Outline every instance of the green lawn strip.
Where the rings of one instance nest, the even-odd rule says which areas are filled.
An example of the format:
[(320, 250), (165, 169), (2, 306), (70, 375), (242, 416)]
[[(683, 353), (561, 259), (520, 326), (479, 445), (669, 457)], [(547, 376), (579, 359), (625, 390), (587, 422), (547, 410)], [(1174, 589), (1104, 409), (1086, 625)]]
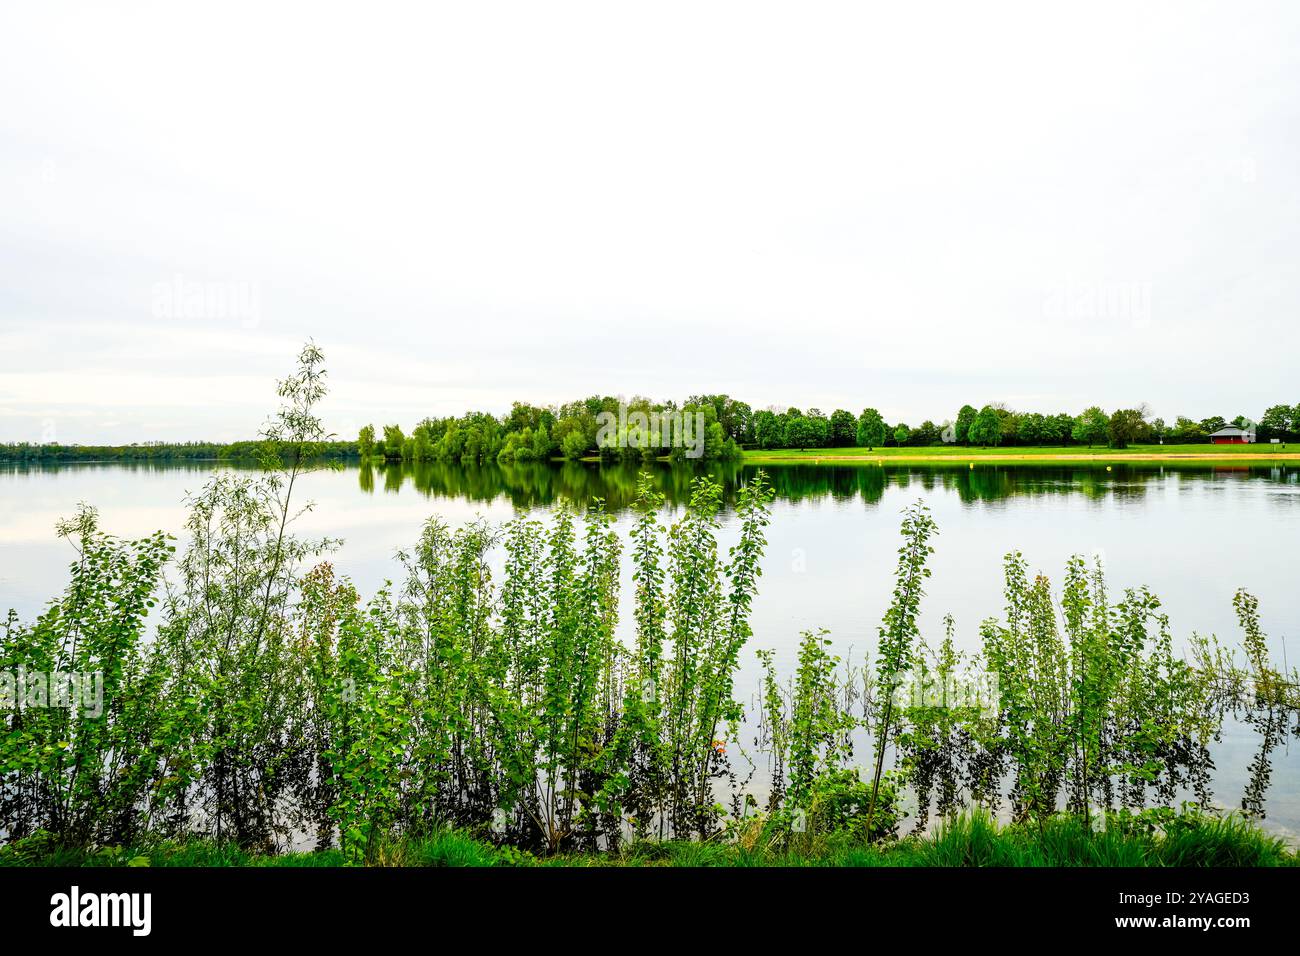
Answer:
[(1200, 445), (1135, 445), (1122, 449), (1102, 447), (1089, 448), (1081, 446), (1055, 447), (1020, 446), (983, 448), (951, 445), (924, 447), (842, 448), (747, 450), (743, 458), (748, 464), (792, 462), (832, 464), (857, 461), (978, 462), (1045, 462), (1204, 461), (1258, 462), (1269, 461), (1300, 461), (1300, 446), (1263, 444), (1243, 445)]

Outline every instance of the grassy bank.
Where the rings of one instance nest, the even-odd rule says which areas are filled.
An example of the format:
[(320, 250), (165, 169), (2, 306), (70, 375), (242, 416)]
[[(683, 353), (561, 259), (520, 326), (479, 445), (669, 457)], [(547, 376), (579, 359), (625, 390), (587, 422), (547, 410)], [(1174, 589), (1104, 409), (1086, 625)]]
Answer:
[[(1089, 832), (1078, 817), (1056, 816), (1038, 826), (998, 826), (989, 816), (978, 813), (958, 816), (928, 835), (869, 845), (831, 838), (792, 835), (784, 845), (767, 845), (761, 839), (703, 843), (682, 841), (633, 843), (618, 853), (557, 854), (540, 858), (513, 848), (499, 848), (464, 831), (445, 831), (426, 838), (387, 841), (373, 863), (380, 866), (435, 867), (539, 866), (544, 867), (981, 867), (998, 866), (1033, 867), (1118, 866), (1161, 867), (1297, 866), (1296, 852), (1242, 818), (1193, 815), (1175, 818), (1160, 831), (1118, 828)], [(125, 848), (61, 850), (39, 839), (31, 839), (0, 849), (0, 866), (337, 867), (349, 865), (340, 850), (277, 854), (259, 854), (203, 841)]]
[(1190, 461), (1222, 461), (1243, 462), (1300, 460), (1300, 445), (1257, 444), (1248, 445), (1135, 445), (1122, 449), (1078, 446), (1056, 447), (995, 447), (985, 448), (951, 445), (920, 447), (839, 448), (748, 450), (743, 454), (746, 463), (785, 463), (789, 462), (830, 463), (857, 461), (996, 462), (1031, 462)]

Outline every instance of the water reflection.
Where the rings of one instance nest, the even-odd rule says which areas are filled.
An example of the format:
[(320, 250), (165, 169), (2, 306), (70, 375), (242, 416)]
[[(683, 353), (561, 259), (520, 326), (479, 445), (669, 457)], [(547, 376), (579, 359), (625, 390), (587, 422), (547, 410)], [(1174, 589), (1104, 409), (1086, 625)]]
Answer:
[(1294, 709), (1269, 704), (1248, 708), (1242, 719), (1259, 735), (1259, 746), (1247, 770), (1248, 777), (1241, 804), (1242, 811), (1247, 815), (1262, 819), (1266, 816), (1266, 798), (1272, 779), (1272, 755), (1277, 746), (1286, 739), (1288, 729), (1293, 721), (1297, 721), (1294, 728), (1295, 735), (1300, 738), (1300, 715)]
[[(852, 465), (764, 464), (779, 499), (789, 501), (824, 498), (878, 504), (889, 488), (951, 491), (964, 503), (1000, 501), (1016, 497), (1082, 496), (1092, 500), (1138, 501), (1174, 476), (1189, 475), (1199, 483), (1224, 484), (1257, 479), (1300, 489), (1300, 468), (1280, 466), (1164, 464), (1156, 465), (986, 465), (950, 464), (897, 466), (864, 463)], [(562, 501), (579, 508), (599, 497), (615, 512), (628, 508), (634, 500), (638, 474), (652, 471), (669, 504), (680, 507), (688, 500), (693, 479), (706, 473), (723, 486), (726, 505), (734, 504), (737, 490), (759, 467), (729, 462), (677, 467), (657, 462), (638, 465), (603, 465), (582, 462), (466, 465), (446, 461), (361, 466), (357, 471), (359, 490), (373, 494), (379, 486), (389, 494), (410, 486), (426, 497), (453, 497), (482, 502), (506, 499), (519, 510), (546, 507)], [(1281, 496), (1278, 501), (1300, 503), (1300, 495)]]

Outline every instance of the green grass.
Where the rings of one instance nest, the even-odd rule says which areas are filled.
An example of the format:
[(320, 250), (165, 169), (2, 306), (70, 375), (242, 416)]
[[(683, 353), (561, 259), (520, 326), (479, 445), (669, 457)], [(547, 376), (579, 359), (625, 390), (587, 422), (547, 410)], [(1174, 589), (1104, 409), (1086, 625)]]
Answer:
[(1174, 825), (1164, 834), (1125, 832), (1111, 828), (1103, 832), (1089, 832), (1078, 818), (1070, 816), (1053, 817), (1041, 829), (1029, 826), (999, 828), (985, 815), (961, 816), (945, 824), (919, 849), (924, 866), (949, 866), (1069, 867), (1074, 866), (1130, 867), (1252, 867), (1296, 864), (1296, 857), (1279, 838), (1271, 837), (1239, 817), (1204, 817)]
[[(954, 817), (925, 837), (909, 837), (883, 845), (863, 845), (832, 837), (791, 836), (784, 841), (634, 843), (615, 854), (568, 854), (540, 858), (511, 848), (503, 849), (460, 831), (446, 831), (422, 838), (397, 839), (381, 847), (373, 865), (419, 867), (556, 866), (567, 867), (1073, 867), (1258, 867), (1298, 865), (1295, 852), (1242, 817), (1189, 816), (1176, 818), (1163, 832), (1112, 828), (1102, 832), (1090, 831), (1077, 816), (1059, 815), (1039, 825), (999, 826), (988, 814), (977, 812)], [(94, 851), (52, 848), (37, 838), (0, 848), (0, 866), (339, 867), (348, 863), (339, 850), (271, 855), (259, 854), (201, 841)]]
[(969, 446), (947, 445), (923, 447), (900, 447), (749, 450), (744, 453), (744, 460), (751, 463), (801, 461), (874, 460), (880, 459), (969, 461), (994, 459), (1047, 461), (1052, 460), (1072, 461), (1089, 460), (1104, 461), (1178, 459), (1237, 459), (1274, 460), (1280, 458), (1300, 458), (1300, 444), (1280, 445), (1257, 443), (1249, 445), (1219, 445), (1203, 444), (1181, 445), (1134, 445), (1124, 449), (1114, 449), (1102, 446), (1057, 446), (1053, 447), (1017, 446), (981, 448)]

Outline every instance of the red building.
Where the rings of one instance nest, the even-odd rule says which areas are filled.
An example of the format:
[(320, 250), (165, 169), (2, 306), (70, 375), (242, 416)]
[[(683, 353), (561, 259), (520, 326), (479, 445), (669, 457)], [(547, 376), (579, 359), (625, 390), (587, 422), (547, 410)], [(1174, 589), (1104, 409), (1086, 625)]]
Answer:
[(1229, 425), (1213, 433), (1209, 437), (1212, 443), (1219, 444), (1238, 444), (1253, 443), (1255, 439), (1253, 431), (1249, 431), (1235, 426)]

